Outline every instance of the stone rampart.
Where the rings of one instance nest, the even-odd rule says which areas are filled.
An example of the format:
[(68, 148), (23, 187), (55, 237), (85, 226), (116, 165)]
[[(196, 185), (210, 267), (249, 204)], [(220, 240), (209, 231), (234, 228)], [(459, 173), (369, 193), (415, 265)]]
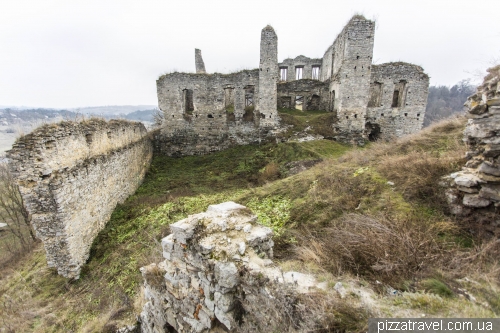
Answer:
[(273, 251), (272, 230), (256, 223), (257, 219), (247, 208), (233, 202), (228, 202), (210, 206), (206, 212), (194, 215), (171, 225), (172, 234), (162, 240), (164, 261), (141, 268), (144, 279), (146, 303), (141, 314), (141, 329), (143, 333), (177, 332), (181, 333), (202, 332), (287, 332), (301, 320), (297, 310), (297, 295), (324, 286), (318, 285), (313, 277), (296, 272), (284, 272), (271, 261)]
[(27, 209), (31, 215), (33, 228), (45, 247), (48, 265), (57, 268), (59, 274), (69, 278), (78, 278), (81, 266), (87, 261), (92, 241), (106, 224), (117, 203), (123, 202), (129, 195), (133, 194), (142, 181), (151, 161), (152, 155), (152, 144), (143, 124), (114, 120), (108, 122), (95, 119), (78, 123), (73, 122), (45, 125), (18, 139), (8, 154), (11, 170), (17, 181)]
[(469, 148), (465, 156), (468, 160), (462, 171), (453, 174), (446, 178), (453, 187), (447, 191), (447, 197), (453, 213), (466, 215), (477, 210), (481, 215), (485, 216), (490, 212), (493, 216), (483, 228), (500, 237), (500, 219), (498, 213), (500, 206), (500, 66), (495, 67), (488, 69), (489, 73), (482, 84), (478, 88), (476, 93), (468, 98), (466, 105), (469, 109), (467, 115), (469, 119), (464, 134), (464, 140)]

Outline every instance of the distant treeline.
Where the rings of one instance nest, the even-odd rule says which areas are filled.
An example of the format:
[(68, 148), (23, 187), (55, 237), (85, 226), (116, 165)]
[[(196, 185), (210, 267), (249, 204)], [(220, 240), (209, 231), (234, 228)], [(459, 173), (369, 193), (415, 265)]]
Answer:
[(429, 87), (429, 92), (428, 99), (424, 121), (424, 127), (430, 125), (431, 123), (458, 113), (462, 112), (466, 109), (463, 104), (466, 102), (468, 96), (472, 95), (475, 91), (475, 86), (471, 84), (469, 79), (459, 82), (450, 88), (446, 86), (433, 86)]

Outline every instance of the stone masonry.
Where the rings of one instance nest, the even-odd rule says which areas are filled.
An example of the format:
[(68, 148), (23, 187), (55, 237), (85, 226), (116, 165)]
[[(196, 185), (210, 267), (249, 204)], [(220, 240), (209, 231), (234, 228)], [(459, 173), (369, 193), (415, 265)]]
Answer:
[(496, 220), (490, 231), (499, 235), (500, 219), (498, 213), (500, 206), (500, 66), (488, 69), (488, 74), (474, 95), (470, 96), (465, 104), (469, 109), (467, 115), (469, 119), (464, 134), (464, 140), (468, 147), (466, 157), (468, 161), (463, 169), (445, 178), (453, 187), (447, 191), (447, 198), (450, 204), (452, 212), (456, 214), (466, 214), (477, 211), (485, 215), (488, 211), (497, 213)]
[(312, 276), (295, 272), (284, 273), (272, 262), (273, 251), (272, 230), (256, 223), (257, 219), (247, 208), (233, 202), (226, 202), (221, 204), (209, 206), (206, 212), (193, 215), (170, 226), (172, 233), (162, 240), (164, 261), (141, 268), (144, 281), (146, 303), (141, 314), (141, 329), (143, 333), (177, 332), (181, 333), (202, 332), (289, 332), (294, 324), (293, 319), (300, 320), (293, 305), (298, 294), (316, 290), (325, 286), (317, 283)]
[(429, 78), (419, 66), (401, 62), (378, 65), (372, 65), (375, 28), (375, 23), (359, 15), (354, 15), (321, 58), (309, 58), (302, 55), (278, 63), (277, 36), (272, 26), (266, 26), (261, 33), (259, 69), (228, 74), (206, 74), (200, 50), (195, 51), (196, 74), (184, 73), (172, 73), (161, 76), (157, 81), (157, 87), (159, 108), (164, 114), (162, 129), (156, 139), (155, 150), (165, 155), (183, 155), (202, 154), (223, 149), (235, 145), (270, 140), (279, 129), (280, 121), (277, 108), (299, 109), (303, 111), (326, 110), (334, 113), (336, 121), (333, 125), (334, 139), (342, 142), (362, 144), (367, 140), (388, 139), (414, 133), (422, 128), (428, 91)]
[(195, 49), (195, 61), (196, 73), (198, 74), (202, 74), (206, 73), (206, 71), (203, 59), (201, 54), (201, 50), (199, 49)]
[(17, 181), (26, 207), (31, 216), (31, 222), (38, 238), (42, 240), (46, 252), (48, 265), (57, 268), (59, 274), (69, 278), (77, 279), (82, 265), (86, 262), (93, 240), (108, 221), (117, 203), (123, 202), (129, 195), (133, 194), (142, 181), (151, 161), (152, 155), (152, 145), (143, 124), (117, 120), (105, 121), (96, 119), (79, 123), (67, 122), (42, 126), (33, 132), (18, 139), (8, 154), (10, 168)]

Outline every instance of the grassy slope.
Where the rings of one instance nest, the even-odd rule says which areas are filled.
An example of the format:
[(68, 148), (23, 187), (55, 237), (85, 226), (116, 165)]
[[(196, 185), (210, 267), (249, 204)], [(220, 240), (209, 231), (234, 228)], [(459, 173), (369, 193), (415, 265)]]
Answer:
[[(211, 155), (179, 158), (156, 157), (143, 185), (124, 204), (117, 207), (110, 221), (94, 242), (89, 259), (78, 281), (68, 282), (46, 266), (43, 250), (40, 246), (10, 269), (1, 273), (0, 306), (1, 327), (24, 332), (94, 332), (107, 331), (133, 321), (142, 306), (140, 266), (161, 260), (159, 240), (168, 234), (168, 225), (190, 214), (204, 211), (208, 205), (231, 200), (247, 205), (258, 215), (261, 222), (274, 228), (277, 234), (276, 256), (283, 266), (312, 272), (331, 286), (342, 280), (350, 292), (346, 300), (338, 301), (332, 291), (318, 297), (325, 300), (317, 311), (326, 311), (330, 326), (361, 331), (369, 314), (386, 315), (414, 315), (424, 313), (442, 316), (494, 316), (500, 313), (500, 299), (497, 295), (496, 275), (490, 274), (490, 262), (484, 259), (480, 268), (467, 261), (467, 257), (476, 253), (470, 245), (470, 237), (457, 229), (448, 215), (437, 182), (441, 176), (460, 168), (464, 151), (461, 141), (463, 122), (449, 122), (393, 144), (372, 144), (369, 148), (358, 149), (341, 145), (331, 141), (319, 141), (238, 147)], [(286, 178), (286, 165), (288, 161), (324, 158), (322, 163), (300, 174)], [(477, 285), (456, 281), (479, 268), (484, 273)], [(309, 117), (295, 116), (297, 123), (309, 124), (329, 115), (318, 113)], [(473, 303), (460, 296), (459, 287), (474, 291), (479, 303)], [(397, 298), (384, 296), (388, 285), (408, 292)], [(464, 259), (460, 270), (449, 264), (451, 256)], [(418, 239), (417, 245), (407, 240)], [(387, 185), (389, 179), (395, 186)]]

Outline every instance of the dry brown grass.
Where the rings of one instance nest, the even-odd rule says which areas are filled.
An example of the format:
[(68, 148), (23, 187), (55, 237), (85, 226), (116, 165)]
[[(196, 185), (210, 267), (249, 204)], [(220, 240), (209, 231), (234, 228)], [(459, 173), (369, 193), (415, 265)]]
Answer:
[[(452, 268), (452, 259), (461, 253), (455, 240), (462, 237), (459, 228), (446, 214), (448, 209), (442, 189), (437, 185), (441, 177), (458, 170), (464, 162), (465, 148), (461, 140), (464, 123), (464, 119), (450, 119), (432, 126), (420, 133), (395, 141), (370, 144), (369, 149), (360, 149), (346, 154), (334, 162), (328, 161), (315, 168), (318, 174), (317, 179), (309, 191), (311, 204), (319, 208), (327, 206), (329, 214), (324, 214), (320, 217), (314, 216), (319, 223), (306, 225), (294, 234), (298, 241), (295, 247), (295, 254), (304, 262), (314, 261), (326, 271), (336, 274), (348, 273), (396, 285), (422, 272), (438, 266)], [(294, 218), (310, 218), (311, 212), (302, 210)], [(387, 180), (396, 184), (392, 187), (386, 185)]]
[(454, 251), (448, 248), (448, 244), (440, 239), (440, 235), (456, 232), (457, 227), (449, 222), (437, 222), (411, 217), (396, 219), (383, 216), (373, 217), (356, 214), (347, 214), (338, 219), (330, 227), (306, 234), (307, 240), (301, 241), (302, 245), (296, 248), (299, 258), (304, 261), (316, 261), (322, 267), (335, 274), (340, 274), (348, 272), (389, 283), (398, 283), (414, 275), (418, 272), (438, 264), (443, 264)]
[(301, 295), (299, 299), (298, 311), (300, 318), (300, 332), (318, 332), (323, 333), (336, 332), (367, 332), (367, 319), (373, 316), (367, 308), (357, 302), (350, 299), (340, 299), (332, 293), (310, 293)]
[(278, 163), (274, 162), (269, 162), (264, 168), (261, 172), (259, 176), (259, 183), (264, 183), (276, 180), (280, 177), (280, 167)]

